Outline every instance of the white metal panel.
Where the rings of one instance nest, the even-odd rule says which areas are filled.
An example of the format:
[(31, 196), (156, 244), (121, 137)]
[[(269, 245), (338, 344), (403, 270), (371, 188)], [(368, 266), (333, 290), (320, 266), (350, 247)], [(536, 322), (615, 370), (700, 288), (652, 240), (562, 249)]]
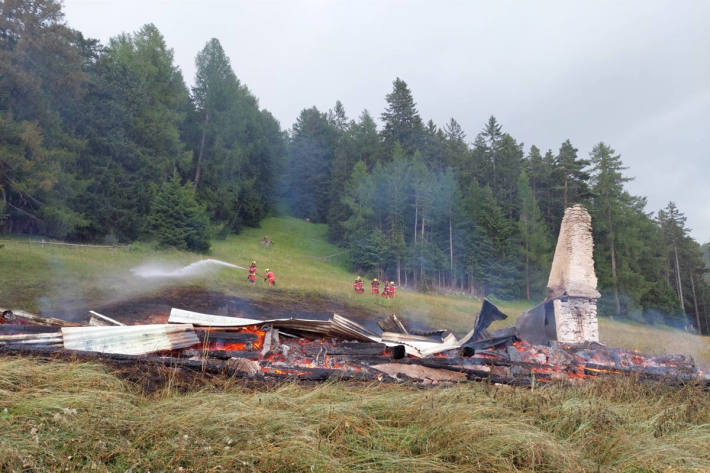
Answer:
[(241, 318), (215, 315), (205, 314), (174, 308), (172, 308), (169, 317), (168, 322), (174, 324), (190, 324), (202, 326), (212, 326), (235, 327), (254, 325), (259, 325), (266, 322), (262, 320)]
[(407, 354), (415, 357), (424, 358), (431, 356), (435, 354), (454, 349), (460, 348), (461, 344), (451, 332), (440, 342), (434, 342), (417, 340), (418, 336), (406, 335), (401, 334), (394, 340), (385, 338), (389, 335), (385, 332), (380, 342), (388, 346), (403, 345)]
[(139, 355), (164, 350), (184, 348), (198, 344), (199, 340), (191, 324), (178, 325), (160, 324), (152, 325), (110, 326), (100, 327), (63, 327), (62, 332), (65, 349), (72, 350), (134, 355)]
[(94, 311), (90, 309), (90, 325), (95, 326), (104, 326), (111, 325), (121, 326), (126, 325), (109, 317)]

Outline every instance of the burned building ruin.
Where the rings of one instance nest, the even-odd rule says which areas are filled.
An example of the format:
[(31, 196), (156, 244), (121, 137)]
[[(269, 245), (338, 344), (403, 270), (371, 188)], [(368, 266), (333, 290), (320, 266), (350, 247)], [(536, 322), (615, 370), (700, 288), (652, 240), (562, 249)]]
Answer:
[(207, 314), (174, 307), (152, 313), (143, 321), (122, 317), (118, 319), (92, 311), (88, 322), (72, 322), (18, 310), (0, 309), (0, 356), (33, 356), (41, 359), (98, 360), (123, 370), (132, 369), (143, 374), (148, 370), (150, 379), (164, 372), (171, 383), (176, 373), (192, 372), (243, 378), (253, 381), (288, 380), (316, 381), (330, 379), (431, 384), (482, 381), (535, 387), (539, 383), (582, 380), (590, 377), (627, 375), (679, 384), (702, 382), (710, 389), (710, 376), (696, 366), (691, 358), (680, 355), (652, 356), (599, 344), (596, 305), (599, 296), (594, 268), (590, 215), (582, 206), (566, 208), (548, 282), (549, 293), (544, 302), (523, 314), (516, 325), (488, 331), (492, 323), (506, 319), (506, 314), (485, 299), (471, 329), (462, 339), (447, 329), (416, 328), (394, 314), (380, 320), (354, 320), (334, 313), (327, 318), (296, 318), (292, 317), (246, 318), (240, 309), (226, 306), (217, 314)]

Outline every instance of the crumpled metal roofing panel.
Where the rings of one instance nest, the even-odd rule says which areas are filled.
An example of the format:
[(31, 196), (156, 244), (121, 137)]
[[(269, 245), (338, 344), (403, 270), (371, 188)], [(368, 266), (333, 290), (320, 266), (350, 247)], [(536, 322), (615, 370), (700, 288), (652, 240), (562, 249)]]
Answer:
[(87, 327), (62, 327), (64, 349), (73, 350), (134, 355), (140, 355), (165, 350), (185, 348), (198, 344), (199, 340), (191, 324), (157, 324), (153, 325), (111, 326)]

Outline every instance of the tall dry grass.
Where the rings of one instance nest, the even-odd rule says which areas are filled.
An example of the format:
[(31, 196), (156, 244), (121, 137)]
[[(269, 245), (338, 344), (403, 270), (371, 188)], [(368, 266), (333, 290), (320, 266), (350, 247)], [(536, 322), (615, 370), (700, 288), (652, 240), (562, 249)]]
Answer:
[(159, 391), (148, 395), (132, 384), (118, 378), (102, 365), (90, 363), (44, 362), (27, 359), (1, 359), (0, 364), (0, 471), (137, 472), (183, 471), (202, 472), (336, 472), (375, 471), (439, 472), (444, 471), (485, 472), (710, 471), (710, 396), (696, 387), (673, 388), (626, 379), (598, 380), (575, 386), (547, 386), (533, 390), (479, 383), (427, 389), (401, 385), (327, 383), (311, 386), (286, 383), (274, 386), (247, 387), (235, 380), (182, 393), (168, 385)]

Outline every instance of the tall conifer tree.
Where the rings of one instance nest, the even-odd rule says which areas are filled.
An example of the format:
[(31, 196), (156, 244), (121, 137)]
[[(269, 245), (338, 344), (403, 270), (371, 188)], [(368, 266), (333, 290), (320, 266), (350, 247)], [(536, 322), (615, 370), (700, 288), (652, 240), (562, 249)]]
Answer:
[(589, 178), (589, 174), (584, 169), (591, 163), (587, 160), (579, 159), (577, 155), (577, 148), (573, 147), (569, 139), (561, 145), (556, 161), (556, 169), (558, 176), (558, 186), (562, 195), (563, 209), (574, 203), (581, 203), (583, 199), (589, 195), (587, 182)]
[(381, 116), (384, 126), (382, 133), (387, 150), (393, 150), (395, 143), (399, 143), (407, 154), (411, 154), (422, 144), (423, 124), (416, 107), (411, 91), (405, 82), (397, 77), (393, 82), (393, 90), (386, 97), (387, 106)]
[(522, 253), (524, 264), (525, 298), (529, 301), (533, 294), (542, 298), (545, 285), (545, 280), (551, 259), (551, 239), (544, 222), (532, 189), (529, 184), (527, 174), (524, 170), (519, 176), (518, 185), (518, 197), (520, 201), (520, 214), (518, 224), (518, 229), (522, 245)]
[(623, 165), (619, 155), (615, 155), (615, 151), (604, 143), (598, 143), (591, 152), (592, 174), (592, 191), (594, 195), (594, 201), (597, 212), (596, 226), (598, 231), (603, 228), (606, 232), (607, 243), (610, 253), (610, 259), (616, 314), (621, 314), (621, 307), (619, 295), (619, 280), (617, 272), (617, 259), (616, 238), (619, 221), (618, 209), (622, 206), (623, 189), (624, 183), (632, 179), (622, 176), (622, 171), (626, 169)]

